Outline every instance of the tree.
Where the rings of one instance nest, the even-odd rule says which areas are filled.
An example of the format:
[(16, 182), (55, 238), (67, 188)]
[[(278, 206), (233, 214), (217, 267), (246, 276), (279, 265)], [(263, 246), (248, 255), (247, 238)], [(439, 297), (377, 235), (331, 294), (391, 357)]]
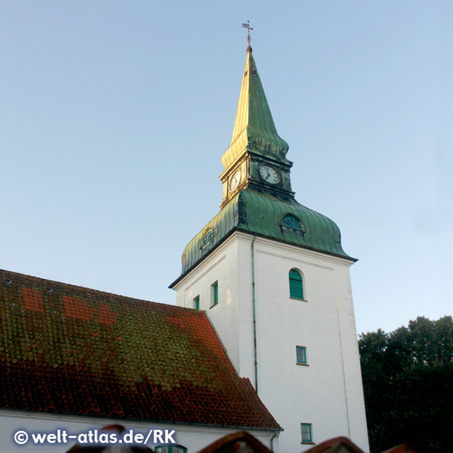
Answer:
[(414, 321), (410, 321), (408, 327), (402, 327), (388, 334), (381, 330), (360, 335), (359, 342), (367, 418), (371, 451), (379, 452), (405, 442), (412, 444), (418, 452), (434, 452), (453, 451), (453, 321), (451, 316), (446, 316), (435, 322), (420, 316)]

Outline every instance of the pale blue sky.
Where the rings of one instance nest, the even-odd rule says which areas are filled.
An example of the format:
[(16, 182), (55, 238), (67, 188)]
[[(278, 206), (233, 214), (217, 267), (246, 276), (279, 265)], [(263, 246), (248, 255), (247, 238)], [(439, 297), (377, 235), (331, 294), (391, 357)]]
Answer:
[(340, 226), (345, 252), (360, 259), (351, 269), (358, 332), (378, 329), (392, 330), (421, 315), (434, 319), (452, 313), (453, 299), (450, 283), (452, 271), (453, 75), (453, 2), (446, 0), (363, 0), (235, 1), (223, 2), (80, 0), (1, 0), (0, 5), (0, 189), (2, 194), (0, 232), (0, 268), (139, 298), (174, 304), (176, 294), (166, 287), (180, 275), (182, 250), (191, 238), (217, 213), (222, 195), (220, 159), (230, 142), (246, 53), (246, 33), (240, 23), (251, 20), (254, 55), (279, 135), (290, 144), (288, 158), (293, 161), (292, 184), (299, 202), (330, 217)]

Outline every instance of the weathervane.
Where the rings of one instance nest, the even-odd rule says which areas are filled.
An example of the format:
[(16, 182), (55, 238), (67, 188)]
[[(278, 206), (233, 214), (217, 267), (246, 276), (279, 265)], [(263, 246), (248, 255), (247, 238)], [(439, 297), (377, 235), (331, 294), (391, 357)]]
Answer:
[(248, 46), (250, 47), (251, 40), (250, 31), (254, 29), (250, 27), (249, 19), (247, 22), (248, 23), (242, 23), (242, 27), (246, 28), (248, 31)]

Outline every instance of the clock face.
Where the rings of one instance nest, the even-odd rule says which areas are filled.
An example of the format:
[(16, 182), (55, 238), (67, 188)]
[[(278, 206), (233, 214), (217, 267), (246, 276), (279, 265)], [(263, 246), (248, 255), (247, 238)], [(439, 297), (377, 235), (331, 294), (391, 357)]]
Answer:
[(276, 184), (280, 181), (280, 177), (277, 171), (273, 168), (267, 165), (262, 165), (260, 168), (260, 175), (263, 179), (265, 181), (270, 184)]
[(239, 170), (235, 172), (230, 181), (230, 191), (234, 191), (237, 187), (238, 186), (240, 181), (241, 181), (241, 170)]

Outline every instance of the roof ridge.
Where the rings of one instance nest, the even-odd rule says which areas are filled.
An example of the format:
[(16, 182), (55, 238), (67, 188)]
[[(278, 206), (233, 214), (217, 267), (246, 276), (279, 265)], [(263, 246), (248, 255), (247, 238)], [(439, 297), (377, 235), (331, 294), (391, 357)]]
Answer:
[(11, 276), (17, 276), (24, 280), (28, 280), (30, 279), (39, 281), (62, 287), (84, 291), (101, 296), (117, 299), (119, 298), (126, 302), (137, 302), (151, 304), (155, 304), (161, 306), (172, 307), (177, 310), (197, 312), (198, 311), (188, 307), (181, 307), (176, 305), (165, 303), (144, 299), (142, 299), (126, 296), (119, 294), (95, 289), (87, 287), (45, 278), (17, 272), (4, 269), (0, 269), (0, 276), (3, 274), (8, 274)]

